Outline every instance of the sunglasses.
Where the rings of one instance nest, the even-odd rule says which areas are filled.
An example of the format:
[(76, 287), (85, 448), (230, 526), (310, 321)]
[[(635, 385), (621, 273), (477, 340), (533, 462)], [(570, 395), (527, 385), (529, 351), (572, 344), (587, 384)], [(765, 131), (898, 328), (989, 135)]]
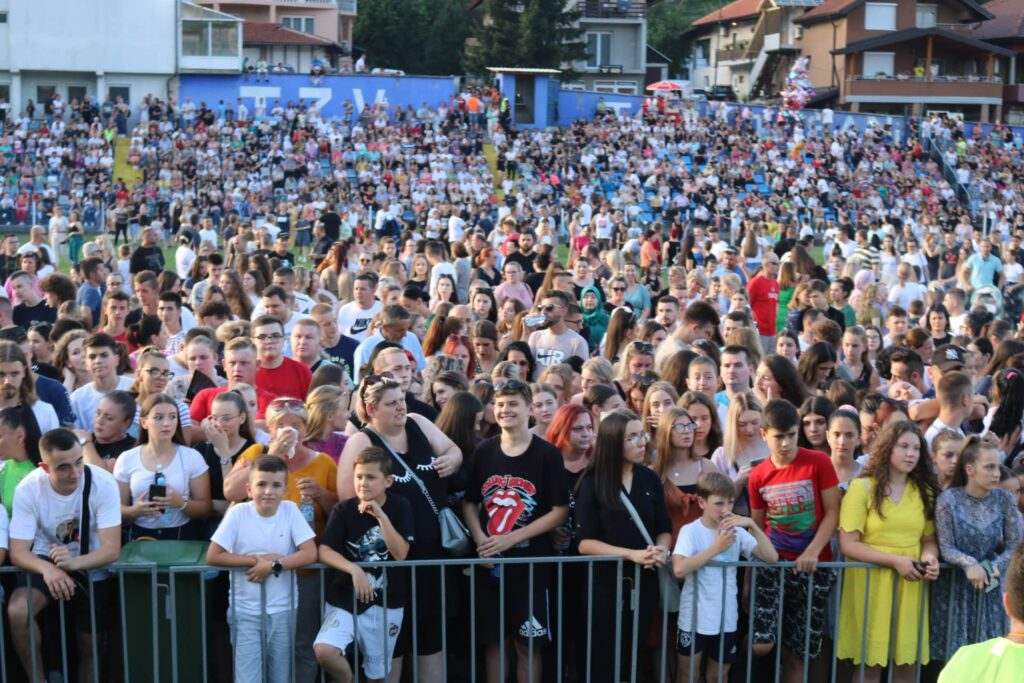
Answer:
[(305, 408), (304, 403), (299, 399), (288, 397), (279, 397), (274, 399), (270, 402), (269, 406), (280, 409)]
[(653, 355), (654, 351), (654, 347), (651, 343), (642, 341), (631, 341), (631, 347), (639, 353), (649, 355)]
[(528, 389), (528, 385), (520, 380), (511, 379), (497, 383), (494, 387), (496, 393), (519, 393)]

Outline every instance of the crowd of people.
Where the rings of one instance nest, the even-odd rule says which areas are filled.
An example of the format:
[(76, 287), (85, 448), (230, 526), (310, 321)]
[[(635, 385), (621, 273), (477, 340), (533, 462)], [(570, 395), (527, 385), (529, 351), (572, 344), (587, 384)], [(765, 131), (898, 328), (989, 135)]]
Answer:
[[(123, 544), (142, 539), (209, 541), (208, 564), (230, 570), (208, 583), (211, 675), (221, 680), (351, 680), (355, 665), (371, 680), (460, 678), (474, 660), (489, 679), (625, 680), (633, 668), (645, 679), (724, 680), (750, 662), (755, 675), (826, 681), (833, 658), (840, 674), (914, 681), (919, 669), (943, 681), (1024, 667), (1020, 625), (1023, 620), (1024, 344), (1011, 305), (1024, 272), (1021, 140), (999, 126), (985, 139), (940, 118), (911, 123), (899, 134), (881, 120), (861, 130), (756, 115), (742, 107), (599, 116), (558, 130), (518, 131), (508, 125), (506, 100), (482, 90), (437, 107), (372, 107), (332, 119), (305, 103), (150, 103), (138, 125), (123, 127), (142, 182), (129, 186), (111, 176), (114, 119), (91, 107), (51, 108), (43, 120), (7, 117), (3, 134), (6, 189), (0, 208), (13, 223), (25, 196), (37, 196), (40, 219), (23, 245), (13, 234), (0, 243), (0, 517), (8, 559), (25, 573), (4, 583), (10, 632), (24, 671), (41, 679), (56, 665), (45, 644), (60, 636), (52, 605), (67, 602), (80, 680), (89, 680), (95, 651), (115, 671), (118, 623), (116, 582), (107, 579)], [(972, 216), (925, 150), (933, 137), (947, 138), (967, 179), (983, 187), (989, 219)], [(482, 559), (457, 571), (430, 562), (451, 557)]]

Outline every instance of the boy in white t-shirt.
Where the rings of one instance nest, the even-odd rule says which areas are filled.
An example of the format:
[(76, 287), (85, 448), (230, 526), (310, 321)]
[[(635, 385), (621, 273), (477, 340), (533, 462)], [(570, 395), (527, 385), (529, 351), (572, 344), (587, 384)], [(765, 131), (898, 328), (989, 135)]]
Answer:
[(283, 501), (288, 474), (286, 462), (274, 456), (264, 456), (256, 460), (249, 475), (248, 492), (251, 501), (231, 507), (212, 537), (207, 557), (208, 565), (232, 568), (229, 614), (234, 648), (234, 678), (238, 681), (264, 681), (284, 683), (290, 681), (296, 609), (298, 598), (292, 570), (316, 562), (317, 554), (313, 531), (293, 501)]
[[(703, 516), (680, 529), (673, 554), (673, 572), (677, 578), (685, 580), (680, 597), (677, 650), (679, 681), (696, 681), (700, 679), (701, 656), (706, 652), (710, 660), (707, 667), (707, 680), (728, 679), (729, 666), (736, 660), (737, 598), (736, 567), (702, 569), (710, 562), (737, 562), (741, 555), (748, 560), (751, 555), (766, 562), (775, 563), (778, 559), (778, 553), (764, 533), (750, 518), (732, 514), (735, 497), (734, 483), (726, 476), (716, 471), (701, 475), (697, 483), (697, 495)], [(696, 609), (696, 629), (692, 624)], [(723, 576), (725, 581), (725, 589), (723, 597)]]

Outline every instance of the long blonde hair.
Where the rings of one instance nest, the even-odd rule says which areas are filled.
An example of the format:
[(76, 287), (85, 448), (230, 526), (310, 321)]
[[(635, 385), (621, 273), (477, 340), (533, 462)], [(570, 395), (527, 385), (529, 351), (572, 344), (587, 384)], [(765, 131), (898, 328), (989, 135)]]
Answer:
[[(748, 411), (763, 412), (763, 408), (753, 392), (745, 391), (731, 397), (724, 430), (723, 443), (724, 454), (730, 463), (735, 465), (739, 449), (738, 428), (738, 423), (743, 413)], [(762, 442), (763, 449), (767, 458), (767, 446)]]
[(341, 405), (343, 398), (347, 392), (339, 386), (331, 385), (322, 385), (314, 389), (307, 397), (305, 403), (305, 408), (308, 414), (307, 425), (307, 439), (320, 439), (326, 437), (325, 430), (329, 425), (331, 418)]
[[(674, 453), (677, 448), (672, 445), (672, 428), (678, 418), (685, 417), (692, 423), (687, 410), (678, 406), (674, 406), (661, 414), (654, 441), (656, 452), (656, 459), (653, 468), (664, 482), (667, 478), (668, 469), (675, 460)], [(692, 444), (686, 457), (692, 457)]]

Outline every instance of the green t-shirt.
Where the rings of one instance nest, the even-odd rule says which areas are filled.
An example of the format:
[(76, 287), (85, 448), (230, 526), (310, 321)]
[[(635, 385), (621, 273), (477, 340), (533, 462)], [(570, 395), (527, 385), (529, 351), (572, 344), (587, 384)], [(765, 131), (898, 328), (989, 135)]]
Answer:
[(13, 504), (14, 492), (18, 484), (30, 473), (36, 468), (36, 464), (28, 460), (22, 461), (8, 460), (0, 472), (0, 499), (7, 511), (9, 520), (11, 516)]
[(1020, 683), (1024, 669), (1024, 645), (999, 637), (984, 642), (959, 648), (940, 673), (937, 683), (960, 683), (966, 681), (973, 683)]

